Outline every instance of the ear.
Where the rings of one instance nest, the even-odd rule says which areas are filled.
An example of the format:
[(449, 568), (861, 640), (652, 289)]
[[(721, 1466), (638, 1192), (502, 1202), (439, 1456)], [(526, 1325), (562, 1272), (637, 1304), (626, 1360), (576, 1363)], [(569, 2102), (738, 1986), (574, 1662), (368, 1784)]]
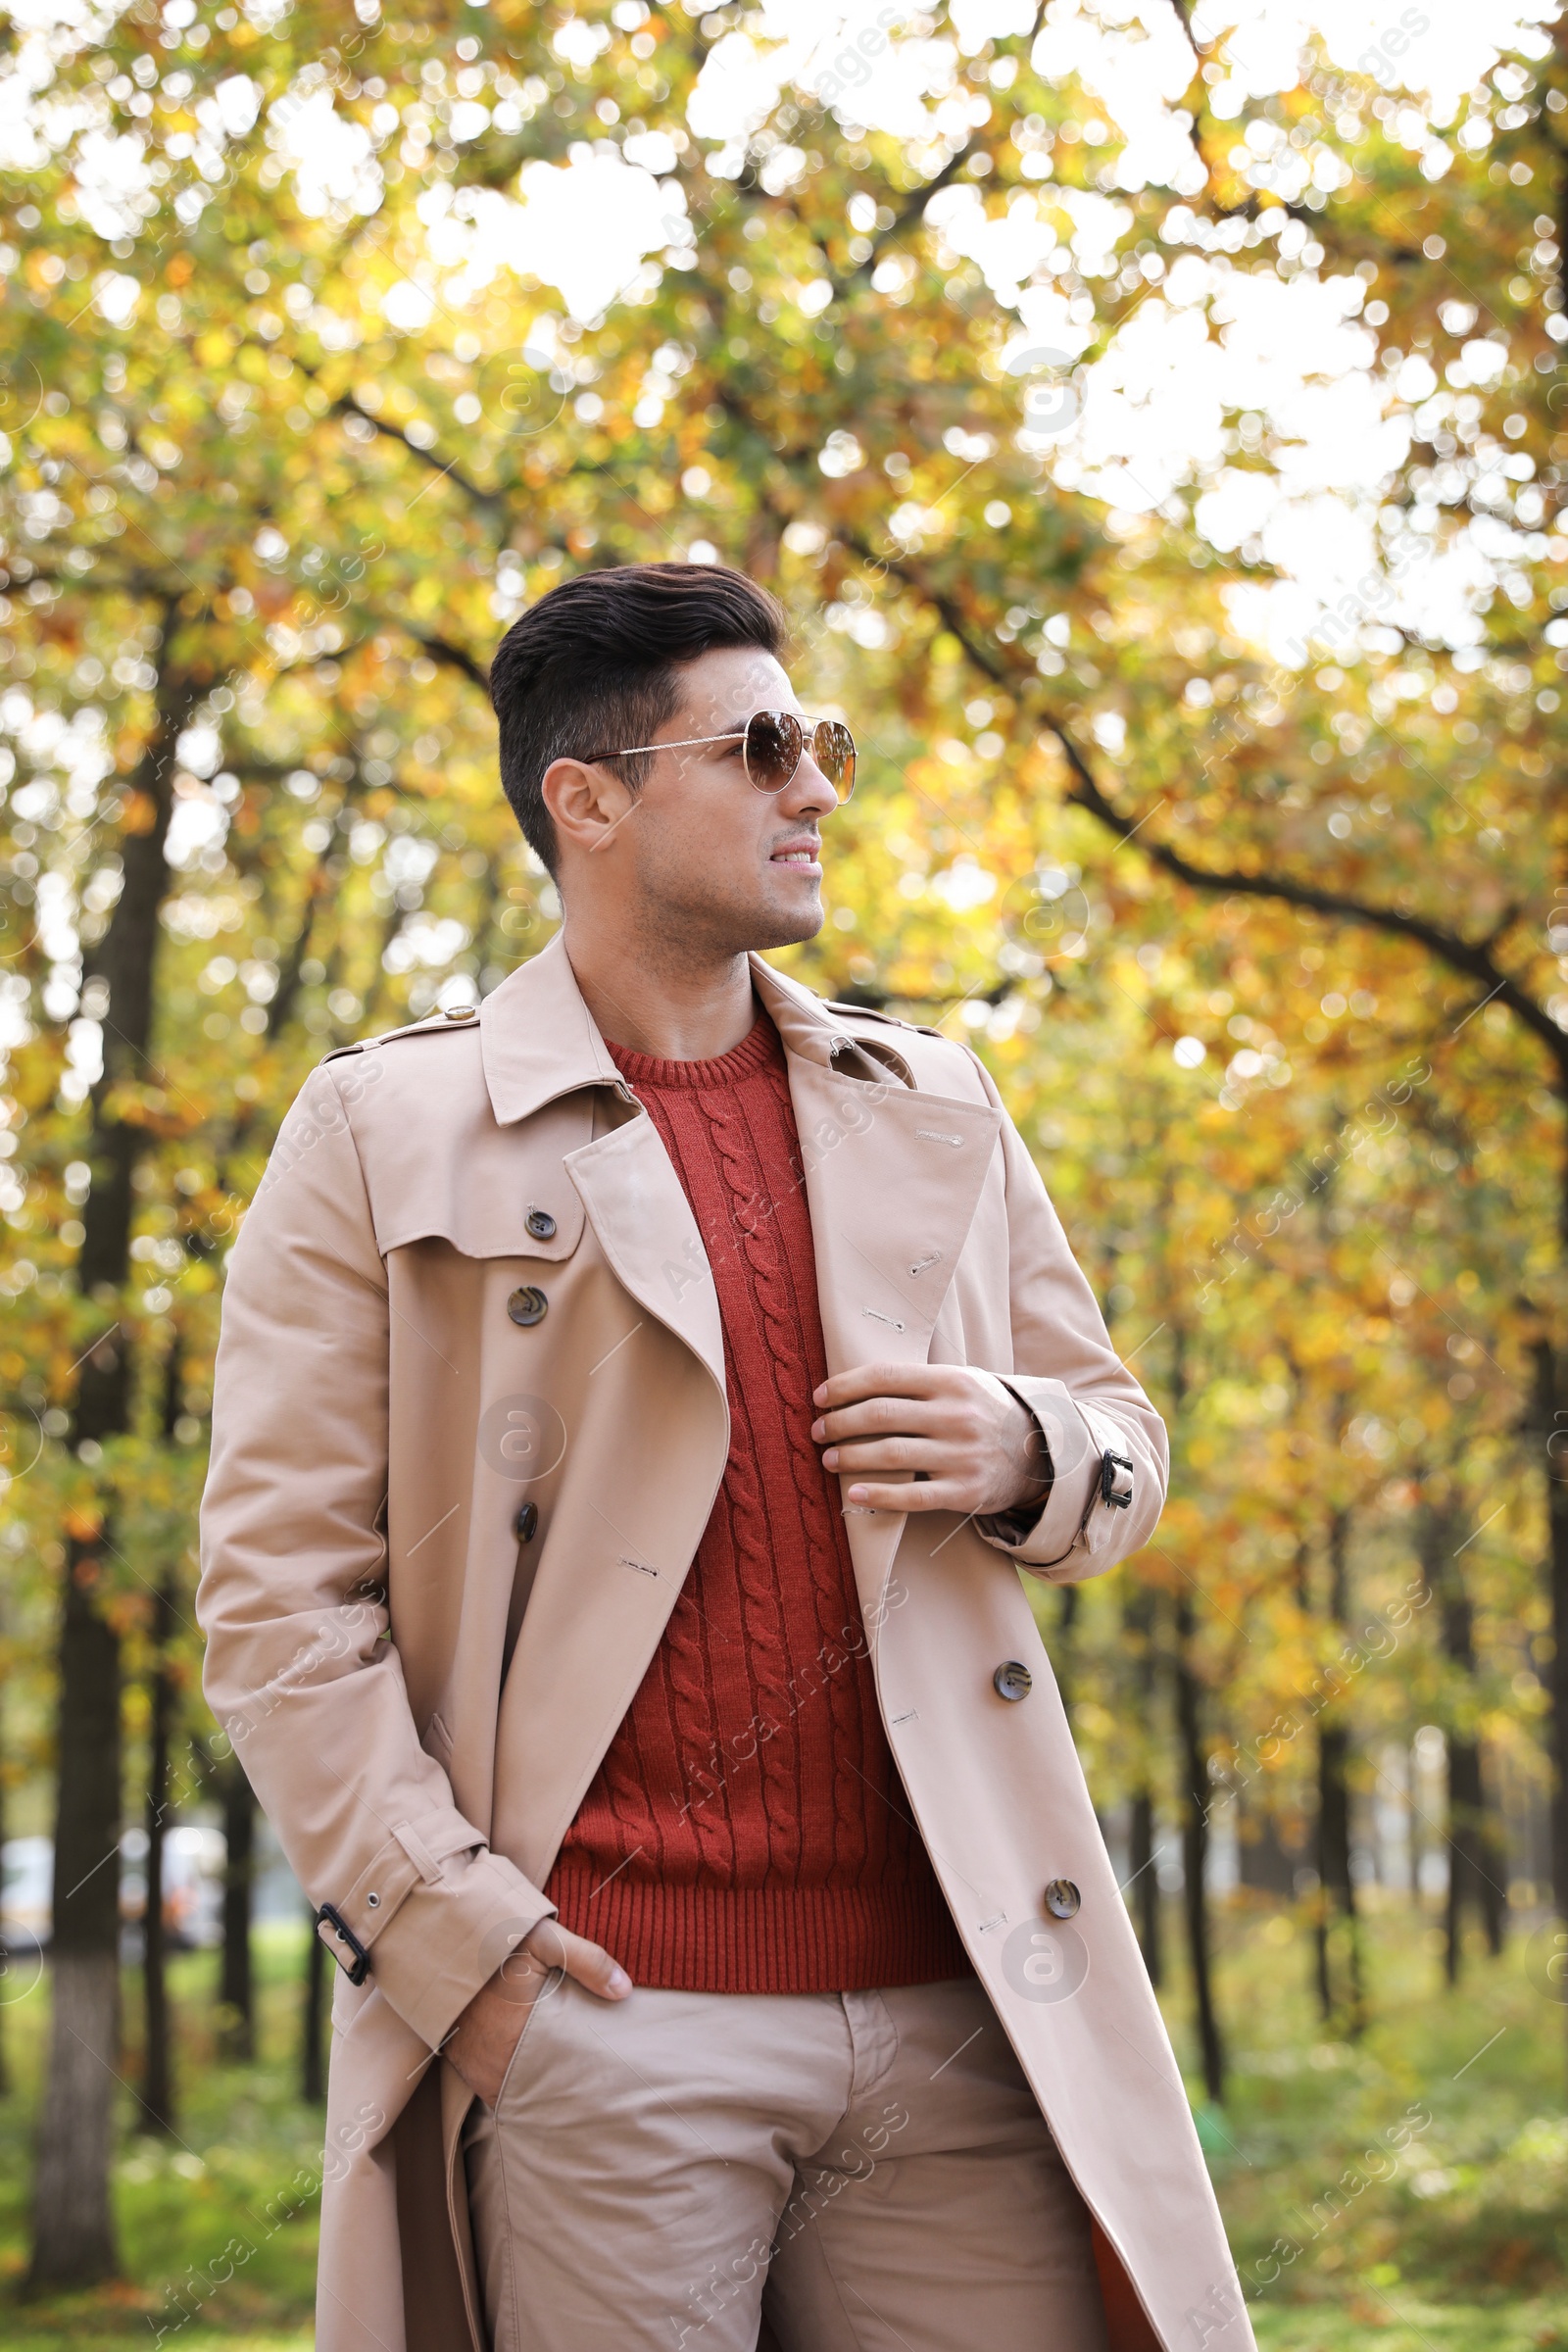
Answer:
[(563, 848), (590, 855), (610, 844), (622, 822), (637, 806), (637, 797), (608, 763), (590, 765), (564, 757), (553, 762), (541, 780), (541, 794)]

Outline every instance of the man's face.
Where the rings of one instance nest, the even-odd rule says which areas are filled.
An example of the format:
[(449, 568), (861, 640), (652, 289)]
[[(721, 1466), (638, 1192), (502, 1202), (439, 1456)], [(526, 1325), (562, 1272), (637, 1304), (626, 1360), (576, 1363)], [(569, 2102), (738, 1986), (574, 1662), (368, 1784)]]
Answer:
[(755, 648), (710, 651), (677, 670), (682, 704), (656, 740), (671, 745), (689, 738), (733, 737), (659, 753), (618, 832), (630, 858), (633, 894), (644, 934), (720, 956), (792, 944), (813, 937), (822, 925), (819, 819), (837, 807), (837, 796), (807, 749), (792, 780), (779, 792), (762, 792), (749, 780), (738, 732), (758, 710), (802, 710), (787, 674), (775, 659)]

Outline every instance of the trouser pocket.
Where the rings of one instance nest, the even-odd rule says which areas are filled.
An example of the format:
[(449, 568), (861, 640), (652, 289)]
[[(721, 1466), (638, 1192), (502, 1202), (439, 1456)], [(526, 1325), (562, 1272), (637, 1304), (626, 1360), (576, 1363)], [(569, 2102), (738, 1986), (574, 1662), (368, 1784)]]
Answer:
[(557, 1968), (549, 1971), (529, 2006), (516, 2041), (514, 2047), (497, 2093), (494, 2111), (499, 2114), (514, 2082), (520, 2082), (525, 2069), (525, 2051), (531, 2051), (536, 2046), (540, 2014), (554, 1999), (558, 1998), (566, 1980), (564, 1970)]

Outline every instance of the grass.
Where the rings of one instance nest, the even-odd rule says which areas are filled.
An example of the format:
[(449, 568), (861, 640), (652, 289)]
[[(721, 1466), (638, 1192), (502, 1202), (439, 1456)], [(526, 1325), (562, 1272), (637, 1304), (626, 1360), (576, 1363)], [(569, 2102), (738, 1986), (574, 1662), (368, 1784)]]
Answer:
[[(1373, 1918), (1369, 1939), (1369, 2026), (1353, 2040), (1324, 2030), (1316, 2012), (1309, 1936), (1287, 1909), (1243, 1903), (1225, 1913), (1218, 1983), (1222, 2016), (1231, 2021), (1232, 2074), (1224, 2115), (1198, 2118), (1263, 2352), (1332, 2352), (1372, 2341), (1384, 2352), (1535, 2352), (1568, 2345), (1568, 2015), (1532, 1983), (1523, 1936), (1496, 1962), (1471, 1948), (1457, 1991), (1443, 1988), (1434, 1936), (1401, 1907)], [(1194, 2059), (1180, 1987), (1166, 2000), (1180, 2055)]]
[[(304, 1930), (266, 1927), (257, 1934), (259, 2060), (249, 2065), (220, 2062), (214, 2012), (215, 1953), (184, 1954), (172, 1964), (172, 1991), (181, 2027), (176, 2138), (140, 2132), (138, 2103), (128, 2089), (121, 2098), (122, 2136), (115, 2198), (123, 2279), (94, 2292), (18, 2301), (25, 2262), (30, 2131), (44, 2053), (45, 2007), (42, 1992), (1, 2013), (14, 2087), (0, 2109), (0, 2328), (10, 2352), (84, 2352), (161, 2340), (185, 2352), (243, 2336), (249, 2352), (303, 2352), (311, 2345), (321, 2116), (298, 2098), (298, 2041)], [(134, 1980), (128, 1989), (124, 2074), (134, 2082), (139, 2058)], [(232, 2273), (214, 2286), (213, 2271)]]
[[(1472, 1951), (1457, 1992), (1444, 1990), (1426, 1925), (1394, 1908), (1369, 1923), (1370, 2025), (1355, 2040), (1323, 2030), (1315, 2010), (1308, 1937), (1290, 1910), (1242, 1898), (1222, 1912), (1217, 1994), (1229, 2028), (1231, 2072), (1224, 2110), (1208, 2110), (1198, 2086), (1186, 1990), (1178, 1970), (1163, 1994), (1263, 2352), (1568, 2352), (1568, 2013), (1545, 2000), (1530, 1980), (1521, 1936), (1497, 1962)], [(17, 2299), (25, 2262), (29, 2139), (43, 2051), (43, 1991), (0, 2012), (14, 2088), (0, 2103), (0, 2330), (10, 2352), (97, 2352), (157, 2341), (191, 2352), (243, 2338), (248, 2352), (306, 2352), (310, 2345), (320, 2116), (296, 2097), (301, 1937), (287, 1929), (259, 1935), (261, 2059), (249, 2066), (219, 2061), (211, 2005), (215, 1955), (185, 1955), (173, 1969), (182, 2038), (177, 2141), (138, 2133), (134, 2096), (123, 2093), (116, 2202), (124, 2278), (113, 2287), (37, 2302)], [(124, 2071), (133, 2082), (138, 2058), (132, 1983)], [(233, 2276), (212, 2285), (232, 2240)]]

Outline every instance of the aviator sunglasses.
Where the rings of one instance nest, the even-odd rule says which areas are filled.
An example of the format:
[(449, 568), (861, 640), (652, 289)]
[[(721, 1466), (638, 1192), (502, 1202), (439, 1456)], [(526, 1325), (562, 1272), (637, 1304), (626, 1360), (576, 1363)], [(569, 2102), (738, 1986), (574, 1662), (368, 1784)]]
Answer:
[(849, 727), (834, 719), (803, 719), (790, 711), (763, 710), (753, 713), (743, 728), (710, 737), (633, 747), (582, 757), (584, 765), (675, 748), (694, 748), (740, 740), (748, 778), (757, 789), (771, 794), (782, 791), (793, 778), (808, 744), (814, 761), (833, 789), (840, 804), (846, 803), (853, 793), (856, 771), (856, 747)]

